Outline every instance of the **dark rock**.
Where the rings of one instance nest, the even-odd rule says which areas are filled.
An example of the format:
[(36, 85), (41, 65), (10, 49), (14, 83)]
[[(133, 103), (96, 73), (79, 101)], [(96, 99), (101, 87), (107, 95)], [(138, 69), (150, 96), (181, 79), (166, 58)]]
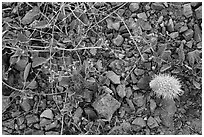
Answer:
[(179, 35), (179, 33), (177, 32), (173, 32), (168, 35), (173, 39), (177, 38)]
[(95, 120), (97, 118), (97, 114), (96, 113), (93, 109), (94, 108), (89, 107), (85, 107), (87, 108), (84, 108), (84, 111), (86, 116), (88, 120)]
[(149, 89), (149, 83), (151, 78), (149, 76), (145, 76), (141, 78), (140, 78), (138, 82), (137, 83), (137, 87), (141, 89), (145, 90)]
[(146, 126), (146, 122), (145, 121), (142, 117), (139, 117), (135, 119), (134, 120), (132, 123), (134, 125), (140, 126), (141, 127), (145, 127)]
[(159, 10), (159, 11), (165, 8), (163, 4), (164, 3), (157, 2), (156, 3), (152, 3), (151, 6), (152, 9), (155, 10)]
[(94, 108), (98, 113), (100, 115), (105, 118), (109, 121), (110, 121), (114, 112), (120, 107), (121, 103), (119, 102), (109, 94), (103, 94), (105, 95), (101, 95), (92, 105)]
[(172, 19), (170, 18), (167, 25), (167, 29), (169, 32), (173, 32), (174, 30), (174, 24)]
[(133, 103), (132, 100), (131, 100), (127, 98), (126, 97), (126, 101), (129, 106), (131, 111), (135, 111), (135, 108)]
[(139, 8), (139, 3), (137, 2), (133, 2), (135, 3), (131, 3), (129, 6), (130, 11), (133, 12), (137, 11)]
[(194, 26), (194, 33), (195, 31), (194, 36), (194, 40), (197, 42), (201, 42), (202, 40), (202, 35), (200, 27), (196, 24)]
[(202, 19), (202, 6), (198, 7), (195, 11), (197, 20), (198, 19)]
[(185, 31), (183, 35), (186, 41), (192, 40), (190, 39), (193, 37), (194, 31), (192, 29), (188, 29), (186, 32)]
[(188, 18), (192, 16), (193, 12), (192, 11), (191, 4), (189, 2), (188, 4), (184, 4), (183, 7), (183, 13), (186, 18)]

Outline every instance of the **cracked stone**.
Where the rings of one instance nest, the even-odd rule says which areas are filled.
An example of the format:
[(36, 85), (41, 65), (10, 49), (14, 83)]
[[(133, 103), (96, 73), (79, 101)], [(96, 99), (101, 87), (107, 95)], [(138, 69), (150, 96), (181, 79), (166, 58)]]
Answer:
[(194, 33), (195, 31), (194, 36), (194, 40), (197, 42), (201, 42), (202, 40), (202, 34), (200, 28), (196, 23), (194, 26)]
[(119, 102), (109, 94), (103, 94), (105, 95), (101, 95), (98, 100), (95, 101), (92, 105), (94, 108), (98, 113), (100, 115), (106, 119), (106, 120), (110, 121), (114, 112), (120, 107), (121, 103)]
[(193, 12), (192, 11), (191, 4), (189, 2), (188, 4), (184, 4), (183, 7), (183, 14), (188, 18), (192, 16)]
[(145, 127), (146, 126), (146, 122), (145, 121), (142, 117), (139, 117), (135, 119), (134, 120), (132, 123), (134, 125), (140, 126), (141, 127)]
[(189, 30), (185, 31), (183, 35), (186, 40), (187, 41), (191, 40), (192, 36), (193, 38), (194, 31), (191, 29), (187, 29)]

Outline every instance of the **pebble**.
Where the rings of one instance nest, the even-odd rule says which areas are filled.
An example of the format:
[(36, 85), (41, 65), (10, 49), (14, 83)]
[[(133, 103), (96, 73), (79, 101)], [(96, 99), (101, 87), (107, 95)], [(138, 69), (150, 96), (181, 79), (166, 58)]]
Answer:
[(140, 126), (141, 127), (145, 127), (146, 126), (146, 122), (145, 121), (142, 117), (139, 117), (135, 119), (134, 120), (132, 123), (134, 125)]
[(189, 41), (185, 44), (188, 48), (192, 48), (193, 44), (193, 41)]
[(195, 11), (196, 17), (198, 19), (202, 19), (202, 6), (198, 7)]
[(58, 124), (58, 121), (56, 120), (50, 124), (45, 126), (45, 131), (47, 131), (51, 129), (56, 128)]
[(202, 49), (202, 42), (199, 42), (197, 45), (198, 50), (199, 49)]
[(132, 2), (129, 6), (130, 11), (133, 12), (137, 11), (139, 8), (139, 3), (137, 2), (133, 3)]
[(146, 21), (147, 21), (147, 16), (145, 12), (143, 12), (138, 14), (137, 13), (137, 17)]
[(135, 111), (135, 108), (133, 103), (132, 100), (131, 100), (127, 98), (126, 97), (126, 101), (129, 106), (131, 111)]
[(44, 116), (44, 118), (53, 119), (54, 116), (52, 110), (48, 109), (47, 109), (43, 111), (40, 116), (41, 117), (43, 118)]
[(173, 32), (168, 35), (173, 39), (177, 38), (179, 35), (179, 33), (177, 32)]
[(78, 107), (74, 113), (73, 119), (75, 124), (77, 124), (79, 122), (80, 118), (82, 115), (83, 111), (81, 107)]
[(142, 107), (145, 103), (146, 101), (144, 97), (144, 95), (140, 94), (134, 93), (133, 103), (138, 107)]
[(186, 15), (186, 18), (188, 18), (192, 16), (193, 12), (192, 11), (191, 4), (189, 2), (188, 4), (184, 4), (183, 7), (183, 13), (185, 17)]
[(120, 84), (120, 76), (117, 75), (117, 74), (112, 71), (108, 71), (106, 74), (107, 77), (115, 84)]
[(149, 22), (147, 21), (142, 20), (144, 19), (138, 19), (137, 22), (143, 30), (151, 30), (152, 28)]
[(197, 42), (201, 42), (202, 40), (202, 35), (200, 27), (196, 24), (194, 26), (194, 33), (195, 31), (194, 36), (194, 40)]
[(117, 92), (120, 97), (123, 98), (126, 96), (126, 88), (124, 84), (120, 84), (122, 85), (118, 85), (116, 89)]
[(179, 29), (179, 33), (182, 33), (186, 31), (187, 29), (188, 31), (188, 27), (187, 26), (183, 26)]
[(30, 102), (28, 98), (23, 98), (23, 100), (20, 104), (21, 107), (25, 112), (29, 112), (31, 108), (31, 106), (29, 102)]
[(114, 40), (113, 38), (113, 43), (117, 46), (123, 45), (121, 44), (124, 42), (124, 38), (120, 35), (118, 35)]
[(157, 105), (156, 102), (152, 99), (150, 99), (150, 109), (151, 113), (155, 113), (154, 112)]
[(107, 120), (110, 121), (114, 112), (120, 107), (121, 103), (119, 102), (113, 97), (109, 94), (103, 94), (105, 95), (101, 95), (99, 99), (95, 101), (92, 105), (94, 108), (98, 113), (100, 115)]
[(151, 129), (159, 126), (156, 120), (151, 116), (150, 116), (147, 121), (147, 125), (148, 125), (150, 129), (151, 127)]
[(40, 127), (43, 127), (51, 123), (51, 120), (45, 119), (47, 118), (42, 118), (40, 121)]
[(167, 25), (167, 29), (169, 32), (173, 32), (174, 30), (174, 24), (172, 19), (170, 18)]
[(134, 74), (138, 76), (143, 75), (144, 74), (144, 70), (142, 69), (135, 68), (134, 70)]
[(35, 115), (27, 115), (26, 118), (27, 121), (27, 125), (29, 125), (39, 122), (39, 118)]
[(138, 82), (137, 81), (137, 86), (139, 89), (148, 90), (149, 88), (149, 83), (151, 78), (149, 76), (145, 76), (141, 78), (140, 78)]
[(126, 97), (129, 98), (130, 98), (131, 94), (132, 96), (132, 91), (131, 87), (127, 87), (126, 90)]
[(185, 31), (183, 35), (186, 41), (192, 40), (190, 39), (193, 37), (194, 31), (191, 29), (187, 29), (189, 30)]
[(50, 131), (45, 133), (47, 135), (59, 135), (59, 132), (54, 131)]

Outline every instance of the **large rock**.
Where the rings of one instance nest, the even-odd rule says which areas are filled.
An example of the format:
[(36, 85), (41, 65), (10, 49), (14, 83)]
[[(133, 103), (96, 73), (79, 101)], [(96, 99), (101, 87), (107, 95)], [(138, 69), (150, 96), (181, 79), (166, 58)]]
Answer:
[(101, 96), (100, 95), (99, 99), (96, 100), (92, 105), (94, 108), (98, 113), (100, 115), (107, 120), (110, 121), (114, 112), (120, 107), (121, 103), (119, 102), (109, 94), (105, 94)]

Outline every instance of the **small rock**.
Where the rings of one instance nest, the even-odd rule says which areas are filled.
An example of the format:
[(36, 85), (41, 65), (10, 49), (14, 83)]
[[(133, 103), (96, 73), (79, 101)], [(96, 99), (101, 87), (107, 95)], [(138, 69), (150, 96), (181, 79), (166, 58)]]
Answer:
[(85, 107), (87, 108), (84, 108), (85, 115), (86, 115), (88, 120), (95, 120), (97, 117), (97, 115), (93, 109), (94, 108), (89, 107)]
[(52, 121), (45, 118), (41, 118), (40, 123), (40, 127), (43, 127), (49, 124), (51, 124)]
[(190, 48), (192, 48), (193, 44), (193, 41), (188, 41), (185, 45)]
[(139, 3), (135, 2), (133, 4), (132, 2), (129, 6), (130, 11), (133, 12), (137, 11), (139, 8)]
[(197, 45), (198, 50), (199, 49), (202, 49), (202, 42), (199, 42)]
[(131, 100), (127, 98), (126, 97), (126, 101), (129, 106), (131, 110), (131, 111), (135, 111), (135, 108), (133, 103), (132, 100)]
[(50, 124), (45, 126), (45, 131), (47, 131), (51, 129), (56, 128), (58, 124), (58, 121), (56, 120)]
[(147, 21), (142, 20), (144, 19), (138, 19), (137, 22), (143, 30), (151, 30), (152, 28), (149, 22)]
[(41, 117), (43, 118), (44, 116), (44, 118), (53, 119), (54, 116), (52, 110), (48, 109), (47, 109), (43, 111), (40, 116)]
[(29, 125), (39, 122), (39, 118), (35, 115), (27, 115), (26, 118), (27, 121), (27, 125)]
[(188, 31), (188, 27), (187, 26), (183, 26), (179, 29), (179, 33), (182, 33), (186, 31), (187, 29)]
[(157, 21), (159, 24), (162, 22), (164, 17), (162, 16), (161, 15)]
[(142, 107), (145, 103), (146, 101), (144, 97), (144, 95), (140, 94), (134, 93), (133, 103), (138, 107)]
[(151, 127), (151, 129), (159, 126), (156, 120), (151, 116), (150, 116), (147, 121), (147, 125), (148, 125), (150, 129)]
[(81, 107), (78, 107), (74, 113), (73, 119), (75, 124), (77, 124), (79, 122), (80, 118), (82, 115), (83, 111)]
[(189, 2), (188, 4), (184, 4), (183, 7), (183, 13), (186, 17), (187, 18), (191, 17), (193, 13), (192, 11), (191, 4)]
[(146, 21), (147, 21), (147, 16), (145, 12), (143, 12), (138, 14), (137, 13), (137, 17)]
[(173, 39), (177, 38), (179, 35), (179, 33), (177, 32), (173, 32), (168, 35)]
[(119, 9), (117, 12), (120, 17), (122, 17), (125, 11), (124, 9)]
[(92, 105), (94, 108), (98, 113), (100, 115), (105, 118), (106, 118), (106, 120), (110, 121), (114, 112), (120, 107), (121, 103), (119, 102), (109, 94), (103, 94), (105, 95), (101, 95), (99, 99), (95, 101)]
[(29, 112), (31, 108), (31, 106), (29, 102), (31, 101), (27, 98), (23, 98), (23, 100), (20, 104), (21, 108), (26, 112)]
[(120, 84), (122, 85), (118, 85), (116, 89), (117, 92), (120, 97), (123, 98), (126, 96), (126, 89), (124, 84)]
[(132, 96), (132, 91), (131, 87), (127, 87), (126, 90), (126, 97), (129, 98), (130, 98), (131, 94)]
[(146, 126), (146, 122), (145, 121), (142, 117), (139, 117), (135, 119), (132, 123), (134, 125), (140, 126), (141, 127), (145, 127)]
[(159, 11), (165, 8), (163, 4), (159, 2), (156, 2), (151, 4), (151, 8), (154, 10), (159, 10)]
[(197, 42), (201, 42), (202, 40), (202, 35), (200, 27), (196, 24), (194, 26), (194, 33), (195, 31), (194, 36), (194, 40)]
[(47, 135), (60, 135), (59, 132), (54, 131), (50, 131), (45, 133)]
[(202, 19), (202, 6), (198, 7), (195, 11), (197, 20), (198, 19)]
[(173, 32), (174, 30), (174, 24), (172, 19), (170, 18), (167, 25), (167, 29), (169, 32)]
[(155, 101), (152, 99), (150, 99), (150, 109), (151, 113), (154, 113), (156, 106), (157, 106)]
[(134, 70), (134, 74), (138, 76), (139, 76), (144, 74), (144, 70), (143, 69), (139, 69), (137, 68), (135, 69)]
[(141, 78), (140, 78), (138, 82), (137, 83), (137, 87), (141, 89), (145, 90), (149, 89), (149, 83), (151, 78), (149, 76), (145, 76)]
[(17, 123), (19, 126), (23, 124), (25, 120), (25, 117), (23, 116), (17, 118)]
[(120, 35), (118, 35), (114, 40), (113, 38), (113, 43), (118, 46), (122, 45), (122, 44), (124, 40), (124, 38)]
[(120, 76), (119, 76), (112, 71), (108, 71), (106, 75), (114, 84), (120, 84)]
[(193, 36), (194, 35), (194, 31), (192, 29), (188, 29), (186, 32), (185, 31), (183, 35), (186, 40), (187, 41), (191, 40), (191, 39)]

